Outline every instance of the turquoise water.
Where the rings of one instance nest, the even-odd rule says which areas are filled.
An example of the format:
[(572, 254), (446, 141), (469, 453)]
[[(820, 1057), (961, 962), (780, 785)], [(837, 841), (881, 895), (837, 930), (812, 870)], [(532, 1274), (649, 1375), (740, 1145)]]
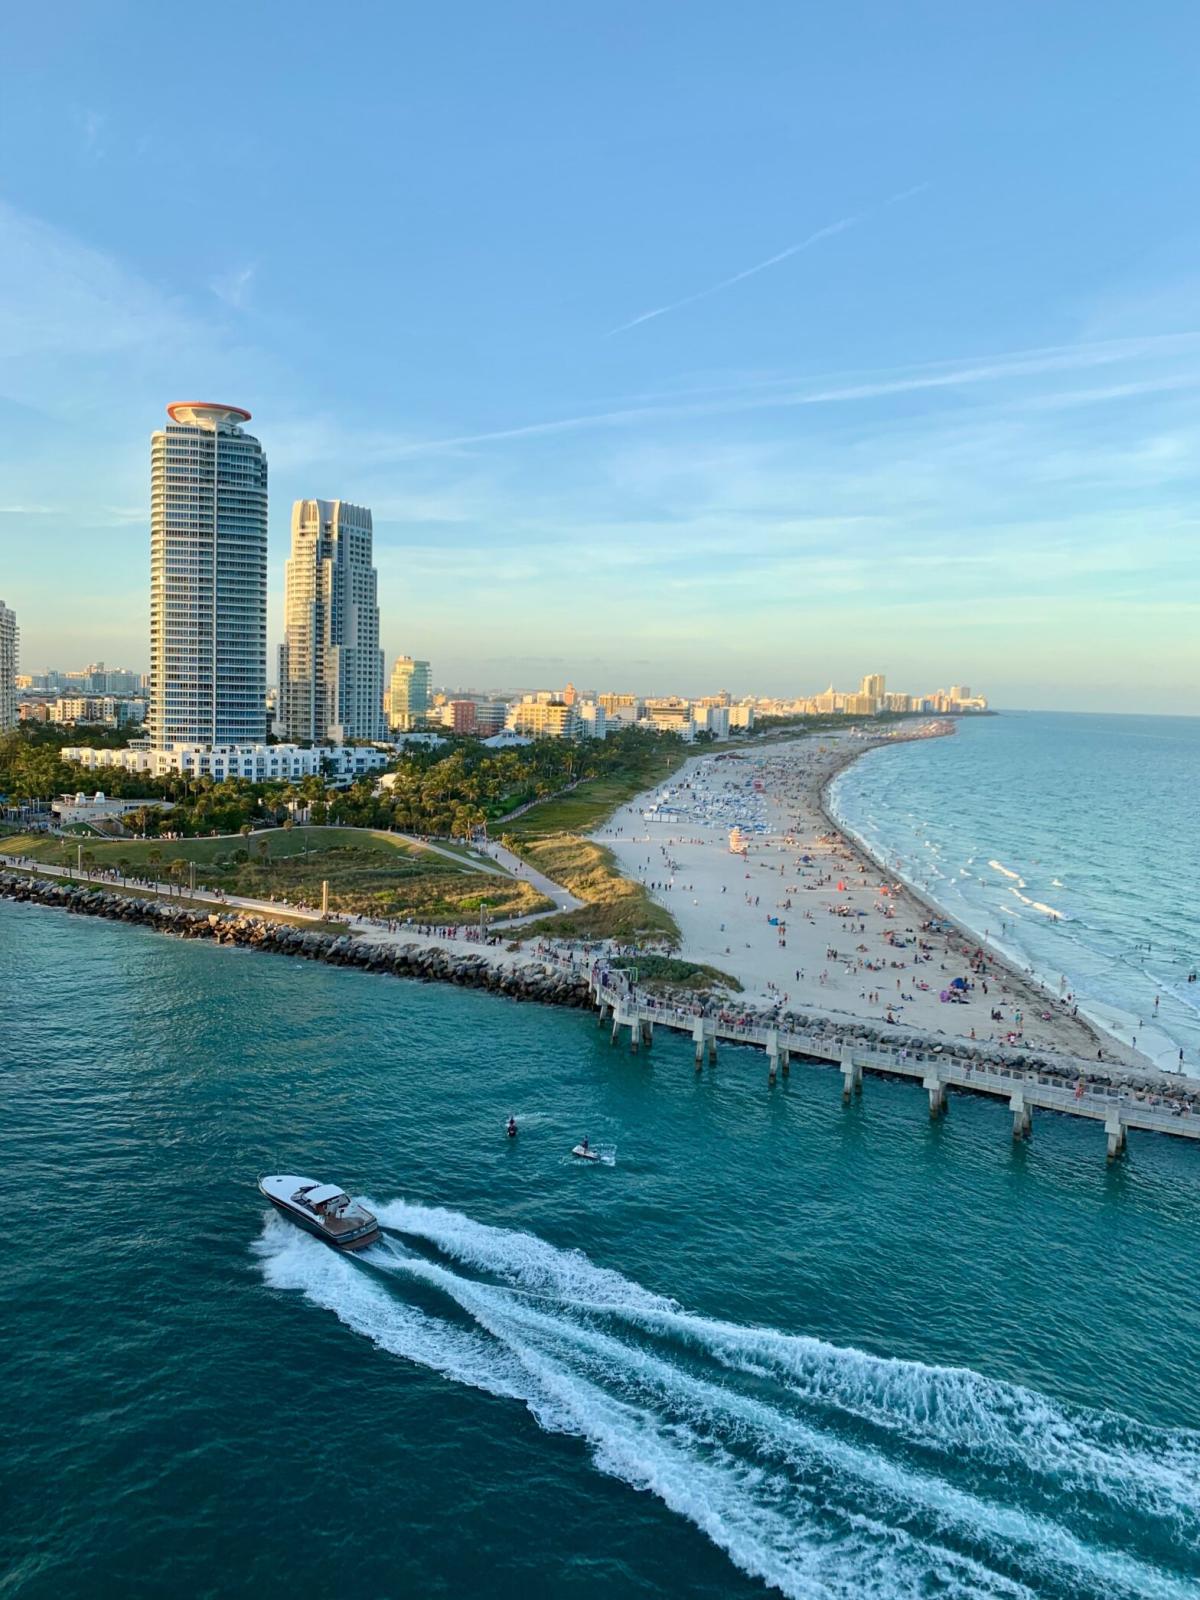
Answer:
[(1200, 984), (1186, 981), (1200, 966), (1200, 834), (1196, 788), (1200, 778), (1200, 718), (1008, 712), (998, 718), (959, 721), (956, 736), (871, 753), (838, 776), (831, 793), (835, 809), (875, 851), (929, 892), (955, 917), (994, 940), (1059, 991), (1064, 975), (1081, 1005), (1169, 1069), (1184, 1050), (1184, 1071), (1200, 1075)]
[[(697, 1076), (686, 1041), (660, 1036), (648, 1056), (613, 1050), (588, 1016), (224, 949), (0, 901), (0, 1148), (10, 1239), (0, 1264), (4, 1308), (0, 1591), (6, 1596), (583, 1596), (605, 1588), (622, 1596), (823, 1596), (1179, 1597), (1200, 1594), (1200, 1432), (1194, 1249), (1200, 1164), (1192, 1147), (1133, 1134), (1128, 1160), (1107, 1167), (1100, 1130), (1044, 1116), (1029, 1145), (1013, 1148), (1004, 1111), (964, 1098), (935, 1126), (913, 1087), (869, 1080), (860, 1103), (843, 1109), (836, 1073), (802, 1065), (770, 1092), (761, 1055), (730, 1049)], [(253, 1179), (263, 1169), (332, 1176), (374, 1202), (389, 1230), (385, 1244), (346, 1260), (265, 1211)], [(584, 1167), (566, 1154), (581, 1132), (616, 1146), (615, 1166)], [(510, 1109), (523, 1125), (516, 1142), (501, 1136)]]

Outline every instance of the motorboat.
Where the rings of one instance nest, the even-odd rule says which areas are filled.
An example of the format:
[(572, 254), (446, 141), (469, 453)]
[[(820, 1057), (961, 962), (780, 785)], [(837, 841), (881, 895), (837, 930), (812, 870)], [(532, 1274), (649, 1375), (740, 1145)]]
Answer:
[(376, 1217), (349, 1197), (336, 1185), (296, 1175), (264, 1175), (257, 1180), (260, 1192), (284, 1215), (334, 1248), (351, 1250), (364, 1248), (380, 1240), (380, 1231)]

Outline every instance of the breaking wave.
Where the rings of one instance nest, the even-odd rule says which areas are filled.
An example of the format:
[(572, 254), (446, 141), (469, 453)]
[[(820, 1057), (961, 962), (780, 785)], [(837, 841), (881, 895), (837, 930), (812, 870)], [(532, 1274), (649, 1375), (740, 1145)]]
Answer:
[(1019, 887), (1024, 888), (1026, 884), (1020, 874), (1004, 866), (998, 861), (990, 858), (987, 864), (1002, 875), (1016, 882)]
[[(811, 1338), (701, 1317), (613, 1271), (525, 1232), (483, 1225), (460, 1213), (398, 1201), (373, 1206), (389, 1236), (358, 1259), (343, 1258), (272, 1214), (255, 1247), (269, 1285), (299, 1292), (385, 1351), (465, 1384), (524, 1404), (542, 1428), (584, 1440), (598, 1469), (656, 1496), (718, 1545), (740, 1568), (790, 1596), (824, 1600), (1061, 1596), (1152, 1597), (1173, 1600), (1195, 1595), (1200, 1566), (1200, 1434), (1143, 1426), (1115, 1414), (1073, 1408), (968, 1370), (886, 1359)], [(445, 1304), (445, 1316), (424, 1309), (405, 1296), (415, 1288), (424, 1304)]]

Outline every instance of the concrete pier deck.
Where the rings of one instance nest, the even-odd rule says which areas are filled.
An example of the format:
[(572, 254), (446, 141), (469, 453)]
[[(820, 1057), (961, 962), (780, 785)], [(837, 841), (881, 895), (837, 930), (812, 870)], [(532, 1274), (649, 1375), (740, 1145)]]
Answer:
[(1029, 1138), (1035, 1109), (1102, 1122), (1110, 1160), (1125, 1151), (1127, 1131), (1133, 1129), (1200, 1141), (1200, 1116), (1169, 1102), (1149, 1084), (1141, 1093), (1094, 1082), (1094, 1062), (1064, 1056), (1054, 1058), (1058, 1069), (1078, 1076), (1073, 1088), (1034, 1069), (1000, 1061), (984, 1064), (956, 1055), (953, 1045), (912, 1048), (881, 1045), (845, 1047), (824, 1035), (738, 1022), (669, 1006), (624, 985), (614, 974), (602, 972), (590, 980), (601, 1023), (611, 1021), (614, 1044), (628, 1028), (632, 1050), (651, 1044), (655, 1030), (665, 1028), (688, 1035), (695, 1041), (695, 1065), (716, 1060), (718, 1041), (761, 1048), (766, 1056), (768, 1083), (774, 1083), (781, 1070), (785, 1077), (796, 1058), (836, 1066), (842, 1075), (844, 1100), (861, 1093), (864, 1073), (913, 1080), (927, 1090), (931, 1118), (946, 1114), (949, 1091), (979, 1094), (1005, 1102), (1013, 1114), (1012, 1138)]

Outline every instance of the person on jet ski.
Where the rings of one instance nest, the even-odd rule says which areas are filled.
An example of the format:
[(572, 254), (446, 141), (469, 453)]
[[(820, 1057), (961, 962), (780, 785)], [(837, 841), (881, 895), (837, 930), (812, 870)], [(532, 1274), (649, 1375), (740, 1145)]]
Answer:
[(510, 1115), (508, 1121), (506, 1130), (508, 1137), (513, 1137), (517, 1135), (518, 1131), (518, 1127), (514, 1116)]

